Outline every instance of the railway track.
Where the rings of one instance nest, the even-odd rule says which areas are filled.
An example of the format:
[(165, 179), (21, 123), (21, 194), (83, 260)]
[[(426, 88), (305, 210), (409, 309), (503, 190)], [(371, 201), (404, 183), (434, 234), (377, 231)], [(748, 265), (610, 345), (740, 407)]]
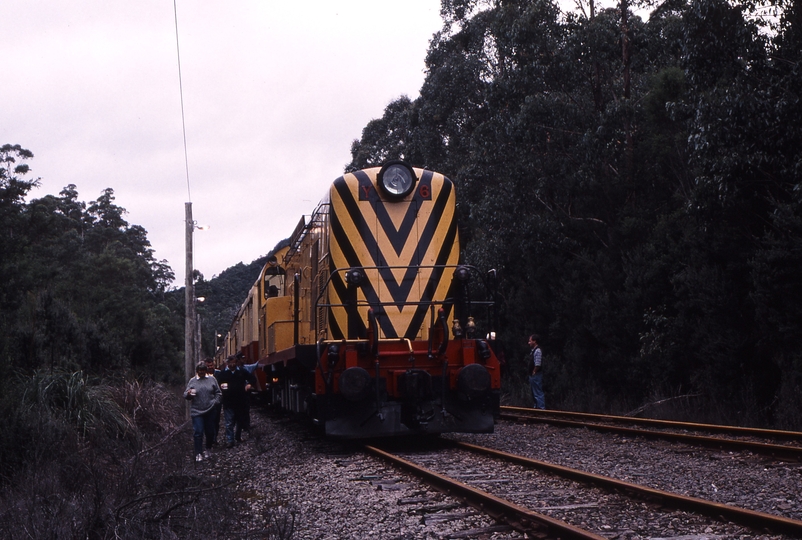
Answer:
[(475, 488), (459, 480), (434, 471), (390, 451), (373, 446), (365, 446), (366, 451), (382, 458), (403, 469), (438, 489), (462, 499), (499, 521), (503, 521), (519, 531), (538, 538), (556, 537), (580, 540), (603, 540), (604, 537), (533, 510), (483, 490)]
[[(675, 523), (682, 522), (690, 534), (713, 534), (749, 536), (748, 530), (738, 530), (733, 524), (759, 531), (770, 531), (795, 537), (802, 537), (802, 521), (655, 489), (619, 480), (464, 442), (455, 441), (438, 450), (410, 451), (392, 451), (369, 446), (366, 450), (401, 467), (447, 493), (458, 496), (495, 518), (532, 537), (595, 538), (610, 537), (612, 532), (624, 530), (634, 534), (653, 537), (660, 536), (665, 529), (677, 529)], [(562, 494), (555, 499), (554, 492)]]
[[(608, 433), (616, 433), (621, 435), (663, 439), (693, 445), (740, 451), (748, 450), (759, 454), (791, 460), (802, 461), (802, 432), (786, 431), (658, 420), (558, 411), (547, 411), (525, 408), (501, 407), (501, 418), (518, 422), (539, 422), (564, 427), (586, 428)], [(713, 433), (742, 438), (727, 438), (720, 436), (687, 433), (698, 432)], [(766, 440), (786, 440), (793, 444), (779, 444), (762, 442)], [(636, 425), (651, 428), (645, 429), (626, 427), (628, 425)]]
[[(440, 438), (531, 458), (531, 462), (509, 463), (503, 458), (480, 454), (472, 446), (381, 449), (486, 495), (468, 505), (460, 489), (427, 480), (418, 481), (404, 463), (390, 464), (385, 457), (349, 444), (318, 439), (282, 416), (265, 416), (262, 428), (256, 416), (254, 425), (264, 431), (241, 447), (222, 454), (220, 464), (251, 464), (248, 472), (231, 472), (230, 476), (242, 479), (243, 504), (251, 510), (253, 527), (263, 526), (264, 516), (275, 512), (271, 501), (280, 501), (285, 514), (297, 516), (296, 530), (302, 538), (531, 538), (606, 538), (610, 540), (640, 540), (646, 538), (777, 540), (802, 537), (796, 528), (802, 520), (802, 499), (798, 493), (802, 481), (802, 464), (767, 458), (751, 452), (732, 452), (640, 438), (614, 435), (583, 429), (566, 429), (546, 424), (498, 423), (494, 434), (458, 434)], [(658, 498), (660, 490), (710, 502), (709, 511), (674, 508), (678, 503)], [(590, 485), (569, 476), (535, 468), (536, 460), (590, 473)], [(578, 530), (565, 532), (538, 521), (534, 512)], [(518, 506), (518, 515), (504, 513), (503, 500)], [(230, 460), (229, 452), (251, 452), (246, 460)], [(733, 506), (746, 510), (744, 519), (728, 515)], [(633, 493), (627, 482), (646, 488), (641, 496)], [(603, 486), (604, 476), (623, 481)], [(773, 516), (766, 524), (760, 514)], [(750, 513), (759, 515), (753, 522)]]

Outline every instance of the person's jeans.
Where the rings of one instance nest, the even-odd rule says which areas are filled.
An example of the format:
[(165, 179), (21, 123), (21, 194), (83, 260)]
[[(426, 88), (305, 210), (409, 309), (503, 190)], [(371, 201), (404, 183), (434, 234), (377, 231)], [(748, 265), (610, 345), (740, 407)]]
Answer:
[(539, 372), (529, 377), (529, 381), (534, 401), (534, 407), (538, 409), (545, 409), (545, 396), (542, 387), (542, 372)]
[(192, 417), (192, 422), (194, 433), (193, 439), (195, 455), (203, 453), (203, 440), (205, 434), (206, 440), (206, 448), (211, 449), (214, 439), (214, 425), (213, 421), (214, 417), (214, 409), (213, 409), (203, 414)]
[(241, 441), (241, 433), (245, 425), (246, 416), (245, 415), (246, 412), (242, 403), (223, 407), (226, 431), (226, 442), (230, 444)]
[(226, 442), (232, 445), (235, 441), (235, 427), (239, 427), (236, 422), (237, 418), (236, 411), (233, 406), (224, 406), (223, 410), (225, 425), (225, 430)]

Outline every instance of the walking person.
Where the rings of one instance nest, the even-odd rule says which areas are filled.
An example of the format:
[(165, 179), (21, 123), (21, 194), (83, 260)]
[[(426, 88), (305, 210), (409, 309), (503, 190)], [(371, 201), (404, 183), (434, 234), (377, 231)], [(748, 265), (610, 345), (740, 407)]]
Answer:
[[(190, 415), (192, 419), (195, 461), (200, 462), (211, 457), (210, 451), (215, 438), (214, 423), (216, 406), (221, 402), (222, 394), (216, 378), (207, 375), (207, 365), (201, 361), (196, 367), (196, 375), (188, 381), (184, 394), (184, 398), (191, 401), (190, 406)], [(204, 435), (206, 440), (206, 450), (203, 449)]]
[(231, 448), (241, 441), (241, 435), (246, 419), (247, 403), (249, 399), (248, 391), (254, 376), (243, 369), (239, 369), (237, 365), (237, 359), (235, 355), (227, 357), (226, 368), (216, 373), (223, 395), (223, 414), (225, 423), (226, 447)]
[(545, 397), (542, 384), (543, 373), (542, 358), (542, 352), (539, 346), (540, 337), (536, 334), (532, 334), (529, 338), (528, 343), (531, 349), (529, 356), (528, 370), (529, 374), (529, 380), (534, 402), (534, 408), (539, 409), (545, 409)]
[[(220, 425), (220, 420), (222, 412), (222, 398), (214, 408), (212, 421), (214, 428), (214, 435), (212, 441), (212, 446), (216, 446)], [(217, 379), (219, 370), (217, 370), (214, 364), (214, 360), (211, 358), (206, 358), (204, 362), (205, 362), (207, 369), (207, 376), (213, 376)]]

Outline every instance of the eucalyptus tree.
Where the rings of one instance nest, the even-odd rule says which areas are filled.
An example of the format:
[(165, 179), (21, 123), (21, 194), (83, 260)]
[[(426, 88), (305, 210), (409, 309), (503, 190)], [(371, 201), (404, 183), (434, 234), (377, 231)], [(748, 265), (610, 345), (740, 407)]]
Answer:
[(5, 145), (0, 150), (0, 217), (2, 257), (0, 264), (0, 330), (0, 353), (8, 368), (26, 370), (40, 368), (76, 370), (82, 369), (97, 373), (151, 372), (158, 377), (168, 377), (176, 367), (180, 368), (180, 322), (178, 314), (164, 304), (164, 293), (172, 278), (172, 272), (165, 261), (156, 261), (144, 227), (129, 224), (124, 217), (126, 210), (114, 204), (114, 191), (108, 188), (89, 205), (79, 200), (76, 185), (67, 185), (58, 196), (49, 195), (26, 202), (25, 198), (39, 181), (26, 179), (33, 154), (17, 145)]
[(27, 179), (26, 175), (30, 172), (30, 167), (26, 161), (33, 158), (33, 153), (19, 145), (4, 144), (0, 149), (0, 288), (1, 293), (0, 300), (5, 304), (15, 305), (19, 300), (17, 282), (19, 275), (15, 259), (24, 247), (25, 226), (21, 216), (24, 209), (24, 198), (32, 188), (38, 185), (38, 179)]

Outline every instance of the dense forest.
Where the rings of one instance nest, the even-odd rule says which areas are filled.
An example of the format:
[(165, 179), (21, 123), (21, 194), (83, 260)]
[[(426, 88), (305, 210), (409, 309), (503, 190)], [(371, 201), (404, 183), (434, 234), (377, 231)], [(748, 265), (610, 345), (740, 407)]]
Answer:
[(501, 270), (503, 297), (501, 335), (507, 344), (512, 374), (524, 388), (522, 358), (530, 332), (542, 335), (547, 400), (553, 407), (625, 413), (653, 402), (690, 395), (685, 405), (698, 419), (799, 428), (802, 415), (802, 227), (800, 173), (802, 162), (802, 3), (765, 4), (719, 0), (670, 0), (656, 6), (645, 20), (630, 12), (627, 0), (612, 8), (565, 14), (547, 0), (443, 0), (444, 26), (429, 45), (426, 79), (416, 100), (402, 97), (388, 105), (382, 117), (369, 123), (353, 146), (349, 170), (395, 157), (448, 174), (457, 184), (466, 262)]
[[(802, 37), (802, 3), (713, 0), (670, 0), (649, 6), (648, 17), (637, 16), (629, 0), (601, 9), (591, 2), (573, 14), (546, 0), (442, 0), (443, 28), (430, 41), (426, 76), (418, 98), (398, 97), (354, 141), (346, 171), (396, 158), (447, 174), (457, 185), (464, 262), (500, 272), (499, 334), (506, 347), (505, 402), (527, 404), (523, 357), (529, 333), (539, 333), (544, 350), (546, 407), (627, 414), (661, 402), (647, 414), (802, 430)], [(171, 389), (183, 383), (183, 290), (170, 289), (174, 276), (167, 262), (157, 260), (143, 228), (128, 223), (110, 188), (92, 202), (81, 202), (76, 185), (67, 185), (58, 196), (32, 198), (39, 181), (30, 177), (33, 152), (18, 144), (0, 146), (0, 368), (0, 529), (0, 534), (13, 538), (23, 515), (29, 536), (77, 537), (148, 536), (156, 529), (187, 538), (195, 533), (171, 521), (170, 508), (200, 503), (165, 498), (182, 480), (183, 449), (173, 438), (183, 420)], [(263, 259), (233, 267), (210, 280), (197, 275), (205, 354), (213, 353), (216, 333), (224, 332), (262, 265)], [(143, 500), (162, 505), (164, 520), (148, 523), (137, 518)]]

